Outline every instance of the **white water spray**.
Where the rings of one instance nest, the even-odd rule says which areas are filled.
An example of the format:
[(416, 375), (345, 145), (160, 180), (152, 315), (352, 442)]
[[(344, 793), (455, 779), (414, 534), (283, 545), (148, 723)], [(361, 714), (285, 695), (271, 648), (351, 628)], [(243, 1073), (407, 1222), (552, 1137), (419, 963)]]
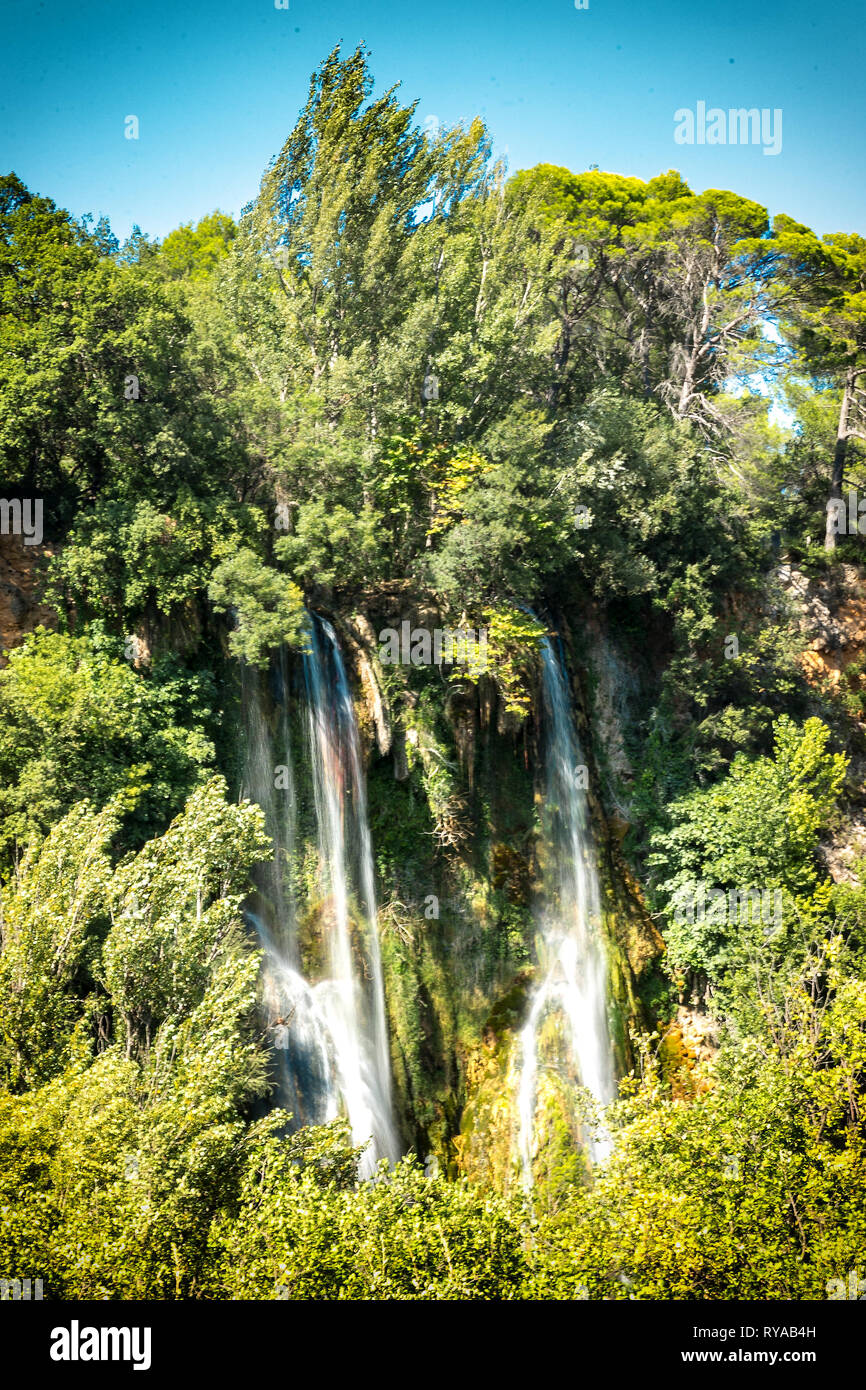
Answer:
[[(607, 966), (602, 936), (599, 887), (586, 795), (580, 772), (584, 762), (573, 721), (564, 670), (548, 638), (542, 644), (545, 733), (544, 874), (545, 904), (540, 921), (539, 958), (541, 980), (531, 1000), (529, 1017), (520, 1034), (521, 1051), (518, 1098), (520, 1158), (524, 1182), (530, 1186), (540, 1063), (540, 1034), (544, 1021), (554, 1013), (558, 1032), (565, 1025), (568, 1054), (583, 1085), (601, 1106), (614, 1098), (614, 1069), (607, 1015)], [(596, 1162), (604, 1158), (610, 1147), (606, 1135), (590, 1140), (589, 1149)]]
[[(309, 746), (318, 833), (321, 887), (326, 909), (327, 978), (312, 983), (303, 978), (290, 873), (295, 847), (295, 791), (288, 731), (287, 665), (284, 653), (274, 673), (281, 688), (275, 721), (266, 720), (258, 677), (245, 667), (242, 685), (246, 745), (244, 793), (261, 806), (275, 847), (275, 862), (259, 866), (256, 875), (258, 901), (247, 912), (265, 950), (264, 1001), (269, 1017), (285, 1025), (275, 1049), (281, 1102), (299, 1124), (320, 1124), (337, 1117), (342, 1100), (356, 1146), (370, 1142), (361, 1162), (360, 1176), (370, 1176), (382, 1156), (394, 1162), (400, 1153), (392, 1120), (388, 1040), (378, 933), (373, 864), (355, 712), (340, 650), (331, 625), (315, 618), (311, 625), (311, 651), (303, 660)], [(280, 768), (280, 790), (275, 790), (275, 769)]]
[(389, 1056), (371, 844), (355, 711), (339, 646), (330, 623), (316, 619), (313, 624), (311, 652), (303, 658), (319, 840), (322, 886), (330, 902), (331, 920), (328, 936), (330, 978), (318, 986), (335, 1054), (340, 1087), (356, 1144), (373, 1140), (363, 1158), (362, 1173), (371, 1172), (380, 1157), (395, 1161), (399, 1153), (392, 1117)]

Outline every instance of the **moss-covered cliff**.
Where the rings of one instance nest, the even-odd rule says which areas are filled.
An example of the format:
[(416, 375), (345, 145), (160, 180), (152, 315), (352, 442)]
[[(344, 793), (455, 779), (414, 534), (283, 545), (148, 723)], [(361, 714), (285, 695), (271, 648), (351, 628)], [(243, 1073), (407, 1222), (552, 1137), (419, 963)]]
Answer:
[[(514, 713), (490, 675), (459, 679), (460, 669), (381, 664), (377, 634), (398, 616), (434, 628), (441, 619), (432, 609), (407, 610), (403, 594), (369, 612), (331, 613), (348, 663), (365, 756), (370, 829), (376, 865), (379, 921), (396, 1109), (403, 1144), (452, 1174), (460, 1172), (507, 1187), (516, 1177), (518, 1034), (526, 1019), (538, 968), (536, 936), (542, 891), (540, 672), (527, 667), (525, 713)], [(618, 1074), (633, 1066), (629, 1029), (647, 1022), (640, 996), (641, 981), (663, 948), (620, 847), (624, 826), (605, 801), (598, 767), (610, 765), (621, 729), (596, 737), (589, 701), (591, 670), (577, 667), (579, 656), (567, 622), (558, 620), (574, 676), (571, 684), (575, 719), (588, 763), (590, 812), (602, 895), (602, 917), (609, 976), (609, 1023)], [(280, 723), (273, 697), (288, 695), (298, 817), (291, 875), (304, 965), (314, 979), (322, 971), (327, 908), (316, 893), (316, 820), (303, 734), (303, 694), (296, 661), (290, 660), (285, 692), (262, 680), (272, 729)], [(580, 1124), (575, 1105), (574, 1071), (567, 1059), (541, 1077), (537, 1162), (549, 1164), (576, 1150)]]

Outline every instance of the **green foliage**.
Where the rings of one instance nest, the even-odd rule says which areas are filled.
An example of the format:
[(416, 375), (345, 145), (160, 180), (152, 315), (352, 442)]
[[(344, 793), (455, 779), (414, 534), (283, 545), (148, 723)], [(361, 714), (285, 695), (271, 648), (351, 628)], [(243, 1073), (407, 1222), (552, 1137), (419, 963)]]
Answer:
[[(32, 196), (12, 175), (0, 187), (0, 236), (9, 273), (3, 277), (0, 352), (0, 463), (9, 483), (54, 494), (55, 510), (47, 519), (47, 534), (56, 534), (74, 499), (92, 498), (108, 485), (137, 497), (193, 482), (200, 470), (197, 451), (212, 434), (210, 400), (198, 393), (184, 350), (190, 331), (179, 297), (137, 265), (123, 265), (101, 254), (98, 242), (49, 200)], [(133, 398), (132, 377), (138, 382), (138, 399)]]
[(167, 513), (148, 501), (102, 500), (91, 510), (79, 514), (68, 541), (53, 564), (49, 592), (60, 612), (70, 602), (82, 613), (98, 613), (114, 620), (117, 627), (143, 618), (167, 617), (185, 608), (190, 612), (206, 587), (216, 563), (232, 556), (245, 541), (254, 540), (262, 525), (261, 515), (225, 501), (200, 500), (182, 488)]
[[(7, 494), (45, 498), (45, 596), (67, 631), (24, 634), (0, 674), (0, 1239), (8, 1271), (44, 1278), (54, 1298), (818, 1298), (863, 1252), (866, 888), (826, 881), (820, 839), (844, 828), (847, 757), (862, 755), (863, 665), (856, 656), (833, 694), (806, 685), (796, 607), (772, 573), (777, 553), (833, 579), (820, 540), (831, 453), (837, 492), (863, 443), (864, 238), (810, 230), (726, 189), (694, 193), (675, 170), (649, 180), (540, 165), (506, 181), (481, 120), (426, 134), (393, 87), (377, 95), (365, 50), (329, 54), (312, 78), (305, 107), (238, 224), (218, 211), (152, 244), (137, 228), (121, 252), (105, 221), (76, 220), (10, 175), (0, 181), (0, 463)], [(345, 1120), (302, 1130), (271, 1102), (273, 1071), (255, 1018), (260, 960), (241, 919), (254, 868), (273, 851), (259, 809), (229, 802), (215, 747), (236, 771), (229, 656), (280, 676), (298, 727), (290, 674), (316, 607), (355, 629), (424, 612), (487, 628), (487, 669), (382, 671), (377, 733), (392, 740), (398, 784), (363, 719), (394, 1071), (404, 1133), (437, 1150), (455, 1181), (425, 1176), (412, 1155), (363, 1184)], [(617, 766), (592, 809), (631, 820), (623, 848), (665, 934), (669, 979), (636, 983), (663, 1024), (676, 1004), (703, 1004), (724, 1026), (712, 1063), (660, 1066), (645, 1034), (632, 1039), (639, 1066), (608, 1118), (614, 1154), (593, 1172), (578, 1149), (569, 1077), (552, 1075), (534, 1196), (498, 1190), (512, 1171), (512, 1046), (531, 991), (539, 721), (533, 703), (543, 631), (524, 606), (562, 615), (585, 644), (619, 652), (633, 688), (626, 699), (600, 677), (588, 729), (594, 767)], [(674, 913), (684, 889), (781, 894), (781, 920)], [(770, 425), (765, 400), (733, 389), (783, 362), (797, 430)], [(284, 878), (319, 882), (313, 797), (298, 796), (299, 849)], [(615, 1011), (624, 1019), (637, 992), (622, 950), (616, 954)], [(627, 876), (612, 836), (599, 850), (607, 874)], [(146, 647), (134, 667), (120, 644), (134, 630)], [(774, 347), (761, 326), (778, 322), (787, 340)]]
[[(504, 1197), (468, 1183), (425, 1177), (412, 1158), (360, 1185), (345, 1123), (279, 1138), (280, 1112), (241, 1131), (223, 1099), (233, 1074), (245, 1088), (255, 1084), (232, 1020), (239, 1001), (210, 986), (210, 1011), (170, 1038), (183, 1063), (168, 1072), (158, 1045), (144, 1069), (110, 1048), (85, 1071), (73, 1069), (35, 1091), (0, 1100), (0, 1215), (4, 1244), (17, 1269), (42, 1271), (53, 1296), (333, 1299), (670, 1299), (822, 1299), (832, 1278), (846, 1277), (866, 1236), (863, 1184), (865, 1155), (853, 1098), (864, 1063), (865, 987), (832, 974), (832, 1003), (817, 1007), (802, 985), (779, 1004), (768, 1038), (746, 1038), (706, 1071), (690, 1100), (674, 1099), (649, 1052), (610, 1116), (616, 1142), (613, 1157), (591, 1184), (571, 1179), (560, 1163), (530, 1205), (522, 1195)], [(220, 1017), (229, 1031), (218, 1047), (212, 1045)]]
[(263, 668), (267, 666), (271, 651), (285, 644), (303, 650), (306, 646), (307, 617), (301, 589), (262, 561), (254, 551), (244, 547), (219, 564), (213, 573), (208, 589), (210, 600), (217, 612), (234, 612), (236, 624), (228, 639), (232, 653), (253, 665)]
[[(751, 760), (737, 755), (726, 777), (713, 786), (691, 792), (667, 806), (668, 826), (653, 833), (648, 863), (656, 875), (658, 901), (668, 910), (667, 945), (673, 967), (702, 972), (717, 993), (717, 1007), (731, 1006), (734, 989), (749, 993), (742, 975), (751, 974), (755, 957), (774, 962), (778, 972), (800, 968), (816, 921), (827, 908), (827, 896), (820, 882), (816, 852), (819, 833), (830, 825), (844, 782), (848, 762), (843, 755), (828, 751), (830, 729), (813, 717), (800, 730), (785, 716), (776, 722), (774, 756)], [(751, 908), (730, 910), (730, 891), (742, 895), (750, 890), (783, 895), (784, 924), (762, 908), (763, 917)], [(701, 883), (725, 893), (718, 910), (687, 908)]]
[(183, 224), (167, 235), (159, 247), (158, 260), (159, 267), (169, 278), (177, 280), (200, 281), (210, 276), (226, 254), (237, 233), (236, 225), (229, 216), (217, 211), (200, 219), (196, 225)]
[[(261, 1128), (244, 1117), (247, 1106), (266, 1089), (263, 1055), (251, 1027), (260, 959), (246, 942), (237, 910), (251, 865), (270, 851), (258, 808), (229, 806), (218, 778), (195, 793), (167, 834), (112, 874), (104, 849), (112, 819), (77, 807), (22, 871), (20, 884), (4, 902), (4, 934), (0, 991), (4, 1070), (16, 1069), (31, 1086), (22, 1096), (0, 1092), (0, 1241), (14, 1268), (38, 1268), (51, 1296), (78, 1299), (192, 1297), (200, 1283), (212, 1215), (236, 1192), (248, 1145), (257, 1144)], [(76, 992), (76, 965), (89, 950), (91, 975), (102, 978), (108, 991), (89, 1006)], [(84, 1027), (65, 1037), (63, 1029), (87, 1009), (102, 1019), (96, 1056)], [(35, 1070), (29, 1050), (46, 1047)], [(107, 910), (112, 925), (100, 952)]]
[(150, 842), (132, 859), (117, 868), (111, 887), (111, 928), (103, 948), (103, 982), (119, 1018), (125, 1021), (127, 1051), (149, 1049), (153, 1031), (166, 1022), (179, 1027), (203, 995), (214, 959), (236, 956), (240, 949), (239, 916), (249, 866), (270, 856), (271, 844), (263, 832), (263, 813), (252, 807), (226, 807), (224, 782), (215, 778), (192, 794), (183, 814), (160, 839)]
[(810, 719), (800, 730), (784, 716), (776, 724), (774, 757), (754, 760), (736, 758), (727, 777), (714, 786), (693, 793), (669, 806), (671, 829), (655, 838), (656, 856), (652, 863), (668, 873), (663, 886), (669, 892), (685, 874), (727, 884), (758, 882), (786, 887), (790, 893), (807, 896), (818, 883), (815, 855), (818, 831), (827, 826), (844, 781), (848, 761), (842, 755), (828, 751), (830, 732), (818, 719)]
[(277, 558), (285, 563), (296, 579), (308, 585), (350, 591), (379, 577), (381, 573), (381, 518), (370, 506), (364, 505), (359, 512), (337, 504), (328, 505), (320, 500), (311, 500), (300, 505), (292, 535), (278, 538), (274, 547)]
[[(500, 609), (485, 609), (483, 616), (487, 634), (486, 655), (486, 671), (495, 682), (507, 712), (525, 717), (530, 712), (532, 679), (536, 673), (540, 648), (545, 632), (543, 624), (519, 610), (504, 604)], [(452, 674), (452, 679), (460, 679), (459, 671)], [(467, 673), (471, 679), (474, 673), (470, 666)]]
[(431, 817), (433, 825), (432, 834), (441, 845), (460, 844), (467, 834), (466, 811), (455, 760), (449, 754), (451, 750), (442, 735), (441, 709), (432, 692), (428, 688), (403, 712), (407, 735), (407, 760), (410, 770), (418, 769), (424, 794), (424, 806), (416, 815), (417, 819)]
[(255, 1156), (244, 1181), (238, 1217), (215, 1234), (220, 1295), (237, 1298), (344, 1299), (511, 1299), (518, 1293), (522, 1256), (521, 1232), (508, 1201), (492, 1193), (480, 1194), (466, 1183), (425, 1178), (415, 1161), (406, 1158), (390, 1173), (381, 1170), (377, 1180), (352, 1189), (335, 1182), (323, 1187), (320, 1173), (308, 1162), (298, 1171), (290, 1151), (271, 1138)]
[(866, 1239), (866, 1204), (863, 1199), (864, 1143), (852, 1100), (863, 1064), (866, 997), (863, 981), (837, 981), (838, 992), (829, 1007), (815, 1006), (803, 981), (771, 1015), (770, 1037), (751, 1037), (728, 1049), (702, 1080), (702, 1090), (687, 1103), (672, 1096), (655, 1063), (647, 1054), (642, 1079), (631, 1083), (615, 1110), (616, 1141), (613, 1156), (592, 1186), (538, 1226), (533, 1243), (539, 1255), (529, 1287), (534, 1297), (673, 1299), (825, 1299), (829, 1280), (846, 1277)]
[(809, 229), (781, 213), (774, 222), (771, 246), (778, 260), (777, 273), (787, 292), (784, 301), (786, 311), (801, 336), (800, 346), (812, 367), (822, 374), (839, 374), (848, 366), (862, 367), (866, 343), (866, 307), (863, 287), (866, 274), (866, 239), (856, 234), (832, 233), (819, 238)]
[(75, 1030), (85, 1017), (83, 1001), (76, 993), (93, 973), (98, 946), (94, 926), (107, 921), (111, 864), (108, 850), (119, 821), (115, 805), (98, 813), (82, 802), (54, 826), (38, 851), (32, 848), (25, 853), (10, 889), (2, 898), (2, 950), (0, 954), (0, 1075), (8, 1089), (33, 1088), (48, 1080), (70, 1059), (76, 1043)]
[(172, 659), (161, 663), (147, 679), (114, 655), (118, 644), (93, 631), (89, 636), (73, 637), (40, 629), (14, 650), (0, 676), (0, 843), (7, 849), (45, 831), (77, 802), (88, 798), (98, 809), (113, 797), (128, 816), (127, 836), (135, 841), (166, 821), (215, 755), (208, 733), (214, 688), (207, 678), (183, 674)]

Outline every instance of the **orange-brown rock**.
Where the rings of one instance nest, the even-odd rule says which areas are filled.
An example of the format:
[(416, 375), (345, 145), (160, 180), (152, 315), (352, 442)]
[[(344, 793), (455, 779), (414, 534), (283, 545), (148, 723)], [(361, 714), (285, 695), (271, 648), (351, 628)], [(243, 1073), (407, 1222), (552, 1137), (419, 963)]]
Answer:
[(56, 614), (39, 601), (40, 557), (53, 554), (49, 547), (26, 545), (21, 537), (12, 535), (0, 535), (0, 665), (6, 665), (6, 657), (1, 653), (20, 644), (25, 635), (40, 625), (56, 627)]

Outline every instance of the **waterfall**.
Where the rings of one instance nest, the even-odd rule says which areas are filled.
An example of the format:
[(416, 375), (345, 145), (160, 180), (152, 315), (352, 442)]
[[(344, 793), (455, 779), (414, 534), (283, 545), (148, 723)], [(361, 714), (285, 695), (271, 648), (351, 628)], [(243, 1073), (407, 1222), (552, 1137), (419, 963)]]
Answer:
[(265, 716), (260, 679), (257, 670), (242, 662), (241, 671), (242, 716), (244, 733), (243, 795), (258, 804), (265, 813), (267, 830), (275, 844), (273, 861), (258, 866), (255, 873), (258, 902), (254, 913), (261, 931), (263, 915), (272, 923), (267, 944), (297, 965), (296, 913), (291, 886), (291, 869), (294, 853), (296, 826), (296, 807), (293, 765), (289, 743), (286, 653), (281, 651), (278, 665), (270, 672), (275, 686), (276, 726), (273, 730)]
[[(613, 1060), (607, 1017), (607, 964), (602, 936), (599, 886), (585, 787), (584, 762), (571, 711), (571, 702), (563, 666), (547, 637), (542, 642), (544, 730), (544, 802), (542, 814), (544, 907), (541, 914), (538, 950), (541, 979), (531, 999), (529, 1015), (520, 1035), (520, 1060), (518, 1100), (520, 1158), (525, 1184), (531, 1184), (533, 1133), (537, 1106), (542, 1034), (552, 1028), (583, 1085), (602, 1106), (614, 1098)], [(598, 1161), (609, 1152), (609, 1140), (602, 1136), (589, 1142), (590, 1153)]]
[(332, 626), (318, 617), (312, 623), (311, 651), (303, 658), (323, 889), (329, 900), (330, 918), (328, 937), (330, 979), (321, 983), (324, 1013), (334, 1045), (339, 1083), (356, 1144), (373, 1139), (364, 1161), (369, 1170), (383, 1156), (395, 1161), (399, 1153), (392, 1119), (388, 1041), (378, 931), (372, 853), (355, 712), (341, 652)]
[(270, 675), (275, 688), (273, 721), (266, 718), (259, 677), (245, 666), (241, 675), (245, 748), (243, 793), (262, 807), (274, 846), (274, 861), (257, 868), (255, 896), (246, 914), (258, 933), (265, 954), (263, 991), (277, 1058), (280, 1103), (294, 1115), (296, 1124), (320, 1124), (336, 1117), (343, 1102), (356, 1146), (371, 1141), (361, 1163), (361, 1176), (371, 1176), (380, 1157), (396, 1160), (399, 1151), (392, 1121), (388, 1040), (378, 934), (372, 853), (355, 712), (342, 657), (332, 626), (318, 618), (311, 619), (311, 650), (303, 659), (307, 738), (316, 815), (321, 887), (325, 915), (326, 975), (315, 981), (305, 980), (300, 959), (297, 912), (291, 878), (296, 832), (296, 792), (289, 736), (287, 661), (284, 651)]
[(270, 673), (276, 714), (273, 723), (266, 716), (259, 673), (244, 663), (241, 668), (242, 719), (244, 732), (243, 795), (261, 806), (274, 847), (273, 860), (257, 866), (254, 873), (256, 892), (245, 914), (257, 932), (265, 955), (263, 975), (264, 1005), (270, 1020), (289, 1020), (288, 1030), (275, 1050), (280, 1105), (292, 1113), (297, 1124), (322, 1124), (338, 1115), (339, 1095), (334, 1078), (333, 1049), (317, 991), (301, 975), (297, 934), (297, 917), (291, 878), (295, 849), (296, 821), (295, 785), (289, 733), (287, 656), (283, 650)]

